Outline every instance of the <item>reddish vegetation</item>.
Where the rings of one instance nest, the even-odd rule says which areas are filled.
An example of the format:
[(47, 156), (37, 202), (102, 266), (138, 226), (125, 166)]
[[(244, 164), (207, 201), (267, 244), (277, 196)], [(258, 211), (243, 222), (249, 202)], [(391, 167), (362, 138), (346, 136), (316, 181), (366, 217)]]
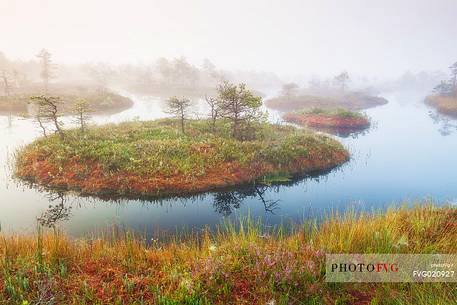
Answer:
[(78, 191), (88, 195), (119, 194), (135, 196), (158, 196), (174, 194), (187, 194), (211, 190), (224, 187), (246, 183), (262, 177), (267, 174), (280, 171), (292, 174), (297, 174), (330, 169), (347, 161), (350, 157), (345, 150), (323, 151), (317, 149), (309, 151), (308, 157), (300, 158), (289, 164), (279, 167), (269, 163), (259, 162), (246, 166), (242, 166), (235, 162), (226, 162), (221, 164), (216, 168), (210, 169), (202, 176), (190, 177), (178, 174), (174, 174), (166, 176), (142, 176), (133, 172), (123, 171), (109, 173), (104, 170), (100, 164), (95, 161), (82, 161), (75, 157), (67, 161), (65, 166), (59, 168), (48, 161), (46, 156), (34, 151), (28, 151), (22, 155), (16, 170), (17, 176), (48, 187)]
[[(385, 214), (357, 214), (352, 212), (339, 216), (335, 213), (324, 219), (320, 226), (299, 225), (290, 230), (260, 226), (255, 221), (241, 220), (240, 226), (225, 226), (211, 234), (206, 230), (199, 235), (189, 235), (183, 240), (178, 239), (167, 242), (160, 240), (148, 245), (141, 239), (135, 239), (133, 233), (113, 227), (112, 233), (99, 238), (95, 235), (87, 239), (71, 240), (57, 230), (44, 234), (40, 230), (38, 236), (0, 235), (0, 304), (216, 304), (291, 304), (455, 304), (457, 293), (454, 283), (330, 283), (325, 281), (325, 253), (457, 253), (456, 209), (451, 207), (437, 208), (430, 205), (421, 205), (411, 209), (388, 210)], [(381, 231), (385, 238), (375, 238)]]
[(368, 119), (364, 117), (341, 117), (329, 115), (321, 114), (305, 114), (287, 113), (282, 117), (285, 121), (311, 127), (324, 127), (337, 128), (360, 129), (364, 129), (369, 127), (370, 123)]

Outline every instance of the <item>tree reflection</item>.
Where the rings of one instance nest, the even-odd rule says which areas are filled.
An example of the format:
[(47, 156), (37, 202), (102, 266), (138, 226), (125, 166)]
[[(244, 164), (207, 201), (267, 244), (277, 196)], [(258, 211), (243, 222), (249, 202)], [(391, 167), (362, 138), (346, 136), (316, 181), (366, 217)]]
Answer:
[(50, 202), (58, 202), (55, 204), (49, 204), (48, 209), (43, 212), (40, 217), (37, 217), (37, 220), (40, 225), (50, 228), (53, 228), (60, 222), (69, 220), (71, 215), (71, 206), (65, 206), (65, 197), (64, 193), (61, 192), (57, 193), (51, 193), (47, 196)]
[(243, 201), (247, 198), (255, 198), (259, 199), (262, 203), (264, 207), (265, 211), (274, 214), (275, 210), (279, 209), (278, 205), (280, 200), (276, 200), (266, 199), (265, 193), (271, 187), (264, 185), (249, 185), (235, 191), (219, 192), (214, 195), (213, 206), (216, 212), (225, 216), (229, 216), (234, 210), (239, 209)]
[(439, 126), (438, 132), (443, 136), (448, 136), (450, 135), (457, 130), (457, 123), (455, 123), (455, 121), (450, 118), (440, 114), (436, 112), (431, 111), (430, 110), (429, 115), (435, 124)]

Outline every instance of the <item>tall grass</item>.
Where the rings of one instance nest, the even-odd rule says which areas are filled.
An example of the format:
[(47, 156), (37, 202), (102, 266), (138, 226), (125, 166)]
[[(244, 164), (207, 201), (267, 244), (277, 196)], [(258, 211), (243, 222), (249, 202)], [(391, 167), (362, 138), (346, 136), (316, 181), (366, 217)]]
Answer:
[(431, 205), (392, 209), (383, 214), (331, 214), (320, 224), (313, 222), (297, 224), (287, 229), (281, 226), (273, 228), (264, 226), (261, 222), (248, 217), (242, 218), (237, 222), (225, 222), (214, 232), (205, 231), (200, 235), (193, 234), (175, 240), (147, 242), (129, 231), (123, 231), (115, 228), (106, 236), (72, 240), (57, 230), (45, 232), (39, 229), (36, 236), (1, 235), (0, 268), (0, 304), (439, 304), (455, 304), (457, 293), (455, 284), (445, 283), (382, 283), (350, 283), (338, 284), (325, 282), (324, 266), (326, 253), (457, 253), (457, 209), (449, 207), (437, 208)]

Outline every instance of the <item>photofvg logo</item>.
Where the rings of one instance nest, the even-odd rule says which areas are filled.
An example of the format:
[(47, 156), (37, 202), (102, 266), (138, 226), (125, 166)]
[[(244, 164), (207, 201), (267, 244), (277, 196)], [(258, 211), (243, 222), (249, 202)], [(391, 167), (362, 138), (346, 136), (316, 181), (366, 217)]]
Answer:
[(326, 281), (329, 282), (457, 282), (457, 254), (357, 254), (326, 254)]

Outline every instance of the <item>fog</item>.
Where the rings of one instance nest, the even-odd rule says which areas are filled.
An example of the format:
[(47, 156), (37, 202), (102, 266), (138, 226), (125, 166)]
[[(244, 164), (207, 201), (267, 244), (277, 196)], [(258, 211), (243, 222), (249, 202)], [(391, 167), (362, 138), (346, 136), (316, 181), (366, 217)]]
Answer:
[(219, 69), (277, 73), (282, 79), (299, 81), (304, 78), (315, 76), (331, 76), (343, 70), (349, 71), (352, 75), (373, 78), (396, 78), (408, 71), (414, 72), (444, 70), (457, 58), (456, 19), (457, 0), (377, 0), (368, 2), (363, 0), (329, 1), (294, 0), (272, 1), (211, 1), (207, 0), (181, 1), (172, 0), (162, 1), (133, 0), (133, 1), (0, 0), (0, 28), (1, 35), (0, 50), (12, 59), (27, 60), (33, 58), (40, 49), (47, 48), (53, 55), (55, 63), (66, 64), (103, 62), (115, 64), (150, 64), (162, 56), (170, 59), (185, 56), (193, 65), (199, 65), (208, 57)]

